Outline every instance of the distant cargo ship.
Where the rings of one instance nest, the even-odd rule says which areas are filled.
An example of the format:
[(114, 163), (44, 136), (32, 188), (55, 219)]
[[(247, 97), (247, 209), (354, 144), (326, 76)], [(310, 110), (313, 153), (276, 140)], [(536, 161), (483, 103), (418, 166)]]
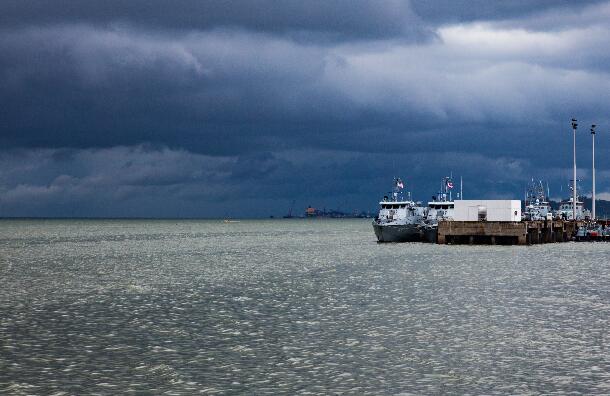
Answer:
[(338, 210), (325, 210), (327, 209), (320, 210), (309, 206), (305, 211), (305, 217), (310, 218), (319, 218), (317, 217), (326, 218), (370, 218), (372, 217), (370, 213), (362, 211), (355, 211), (352, 213), (348, 213)]

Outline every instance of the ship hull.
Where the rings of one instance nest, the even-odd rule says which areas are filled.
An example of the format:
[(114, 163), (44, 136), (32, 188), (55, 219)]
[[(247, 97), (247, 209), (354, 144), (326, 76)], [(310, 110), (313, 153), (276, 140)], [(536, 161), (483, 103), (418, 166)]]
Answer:
[(438, 228), (436, 227), (430, 227), (425, 229), (423, 233), (424, 237), (424, 240), (429, 243), (437, 243), (437, 234)]
[(422, 240), (422, 234), (417, 224), (393, 225), (382, 225), (374, 223), (373, 224), (374, 231), (377, 238), (378, 242), (416, 242)]

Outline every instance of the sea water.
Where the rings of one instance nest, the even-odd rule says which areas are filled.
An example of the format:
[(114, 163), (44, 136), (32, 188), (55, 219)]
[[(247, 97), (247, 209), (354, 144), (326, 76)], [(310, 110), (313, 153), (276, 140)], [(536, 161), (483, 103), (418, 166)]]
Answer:
[(0, 220), (0, 393), (5, 394), (276, 394), (609, 394), (610, 386), (610, 243), (569, 243), (528, 246), (446, 246), (414, 243), (377, 244), (370, 220), (245, 220), (238, 222), (180, 220)]

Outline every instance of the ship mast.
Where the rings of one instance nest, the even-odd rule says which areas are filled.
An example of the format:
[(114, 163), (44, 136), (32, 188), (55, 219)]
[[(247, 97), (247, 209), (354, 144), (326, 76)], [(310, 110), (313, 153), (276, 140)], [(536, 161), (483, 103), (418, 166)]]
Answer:
[(460, 176), (460, 199), (463, 200), (463, 191), (462, 176)]
[(573, 131), (573, 220), (576, 221), (576, 209), (577, 201), (576, 180), (576, 170), (577, 172), (576, 163), (576, 130), (578, 125), (576, 119), (572, 118), (571, 123)]
[(596, 220), (596, 208), (595, 181), (595, 129), (596, 125), (594, 124), (593, 124), (590, 129), (592, 137), (592, 220)]

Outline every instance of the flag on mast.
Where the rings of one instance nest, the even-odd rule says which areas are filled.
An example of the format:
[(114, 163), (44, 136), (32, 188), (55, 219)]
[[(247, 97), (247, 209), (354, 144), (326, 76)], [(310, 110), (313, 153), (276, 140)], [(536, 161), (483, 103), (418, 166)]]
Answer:
[(404, 185), (403, 181), (399, 178), (397, 178), (396, 181), (396, 187), (402, 189), (404, 189)]

